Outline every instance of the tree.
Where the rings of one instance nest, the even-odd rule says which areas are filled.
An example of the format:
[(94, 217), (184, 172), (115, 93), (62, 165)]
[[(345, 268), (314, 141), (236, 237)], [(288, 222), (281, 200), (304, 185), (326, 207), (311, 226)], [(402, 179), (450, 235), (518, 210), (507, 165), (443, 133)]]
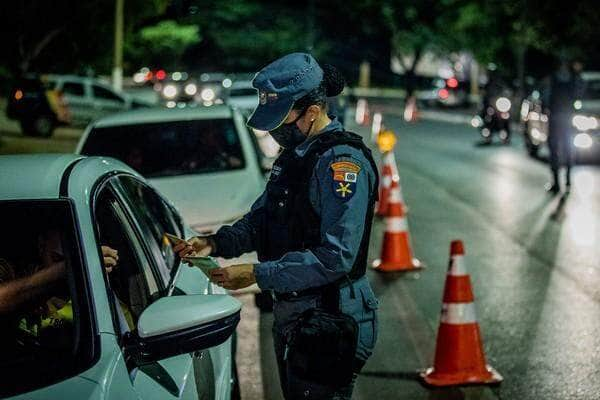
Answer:
[(175, 69), (180, 66), (181, 57), (187, 48), (200, 42), (201, 38), (199, 32), (199, 27), (196, 25), (181, 25), (174, 21), (170, 20), (165, 20), (154, 25), (141, 28), (135, 35), (133, 39), (127, 42), (126, 49), (126, 56), (130, 64), (159, 66), (170, 69)]
[[(114, 14), (114, 0), (56, 0), (50, 1), (21, 0), (0, 2), (0, 14), (3, 25), (4, 53), (0, 65), (15, 75), (31, 72), (83, 72), (88, 68), (107, 73), (111, 68), (112, 57)], [(127, 0), (125, 10), (125, 24), (129, 32), (146, 20), (164, 12), (169, 0)]]

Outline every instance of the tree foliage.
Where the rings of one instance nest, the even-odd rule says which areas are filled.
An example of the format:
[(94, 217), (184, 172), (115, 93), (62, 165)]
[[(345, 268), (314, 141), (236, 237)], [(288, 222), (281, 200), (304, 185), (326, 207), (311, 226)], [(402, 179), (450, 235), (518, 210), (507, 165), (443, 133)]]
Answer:
[(130, 65), (148, 65), (159, 66), (170, 69), (175, 69), (181, 65), (181, 57), (187, 48), (200, 42), (201, 38), (198, 25), (181, 25), (172, 20), (159, 21), (156, 25), (147, 26), (140, 29), (126, 44), (126, 57)]

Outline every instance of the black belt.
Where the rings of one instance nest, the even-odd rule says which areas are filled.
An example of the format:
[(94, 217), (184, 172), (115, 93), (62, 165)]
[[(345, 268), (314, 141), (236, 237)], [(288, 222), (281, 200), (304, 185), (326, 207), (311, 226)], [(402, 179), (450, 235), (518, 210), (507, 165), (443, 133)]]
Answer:
[[(283, 293), (274, 291), (272, 292), (272, 296), (275, 301), (292, 301), (299, 298), (311, 296), (322, 295), (326, 293), (329, 290), (335, 287), (338, 290), (348, 285), (350, 285), (362, 278), (365, 275), (363, 275), (355, 279), (351, 279), (350, 277), (346, 276), (331, 284), (315, 287), (310, 288), (298, 291), (286, 292)], [(352, 288), (352, 292), (354, 292), (353, 287)]]

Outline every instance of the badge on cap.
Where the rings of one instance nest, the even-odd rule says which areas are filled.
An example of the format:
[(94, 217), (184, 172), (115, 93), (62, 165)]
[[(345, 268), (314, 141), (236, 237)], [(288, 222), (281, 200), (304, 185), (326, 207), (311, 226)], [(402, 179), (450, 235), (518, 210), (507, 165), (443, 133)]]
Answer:
[(334, 194), (341, 199), (348, 200), (354, 195), (359, 172), (361, 168), (358, 164), (350, 161), (340, 161), (332, 164), (331, 168), (333, 172), (333, 186)]
[(261, 91), (260, 93), (259, 91), (259, 102), (261, 105), (265, 105), (269, 102), (274, 102), (278, 100), (278, 94), (276, 93), (269, 93)]

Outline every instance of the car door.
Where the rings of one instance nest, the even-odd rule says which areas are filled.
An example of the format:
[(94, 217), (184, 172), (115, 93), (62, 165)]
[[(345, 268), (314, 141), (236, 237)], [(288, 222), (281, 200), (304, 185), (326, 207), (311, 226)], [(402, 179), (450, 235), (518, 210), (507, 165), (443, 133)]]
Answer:
[(63, 94), (68, 106), (73, 125), (82, 126), (90, 122), (94, 118), (93, 107), (90, 95), (86, 86), (82, 81), (65, 80), (57, 82), (57, 87)]
[(91, 88), (95, 117), (96, 119), (107, 115), (125, 110), (127, 106), (125, 99), (108, 88), (92, 83)]
[[(146, 244), (156, 267), (158, 280), (164, 291), (164, 295), (170, 296), (198, 294), (206, 294), (210, 292), (209, 283), (205, 275), (198, 268), (191, 268), (181, 262), (178, 256), (172, 251), (172, 247), (165, 233), (170, 233), (179, 237), (185, 236), (184, 227), (178, 214), (155, 190), (134, 177), (128, 176), (122, 176), (116, 179), (115, 187), (126, 204), (127, 210), (136, 221), (137, 228), (146, 240)], [(215, 395), (215, 372), (222, 377), (222, 371), (215, 371), (213, 360), (210, 349), (203, 351), (171, 358), (160, 362), (161, 366), (167, 371), (182, 393), (182, 397), (212, 399)], [(146, 385), (147, 381), (143, 385), (139, 385), (140, 394), (144, 392), (153, 385)], [(222, 369), (227, 367), (222, 363), (217, 363)]]

